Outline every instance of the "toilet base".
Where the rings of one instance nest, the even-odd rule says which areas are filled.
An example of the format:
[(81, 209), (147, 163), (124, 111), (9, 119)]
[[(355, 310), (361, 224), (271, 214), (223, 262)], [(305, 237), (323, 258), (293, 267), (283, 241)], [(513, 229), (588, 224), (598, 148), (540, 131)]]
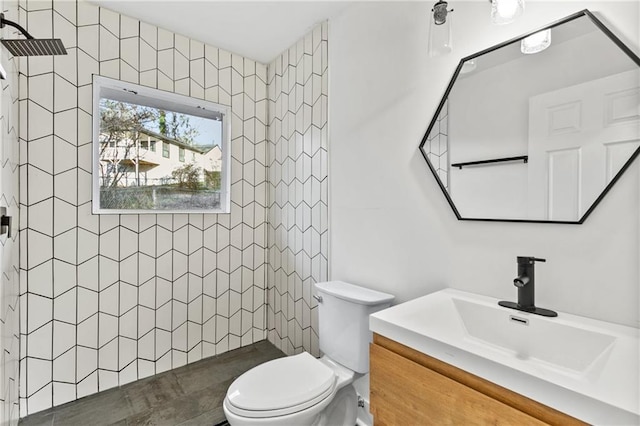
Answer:
[(352, 426), (356, 424), (358, 404), (357, 394), (353, 386), (349, 384), (338, 391), (329, 405), (321, 412), (313, 426)]

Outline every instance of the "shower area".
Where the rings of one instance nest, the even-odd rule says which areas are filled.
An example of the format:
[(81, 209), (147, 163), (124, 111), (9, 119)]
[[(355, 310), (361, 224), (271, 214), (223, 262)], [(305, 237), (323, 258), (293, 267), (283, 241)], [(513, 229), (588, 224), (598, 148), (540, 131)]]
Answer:
[[(305, 350), (317, 356), (317, 308), (311, 296), (311, 284), (327, 279), (327, 23), (321, 24), (267, 65), (83, 1), (23, 1), (2, 3), (7, 22), (2, 30), (2, 63), (8, 75), (2, 82), (2, 201), (13, 221), (11, 238), (1, 235), (3, 266), (2, 322), (3, 350), (3, 423), (13, 424), (21, 417), (265, 339), (290, 355)], [(94, 74), (231, 106), (231, 214), (92, 214), (92, 78)], [(57, 51), (27, 50), (41, 55), (18, 58), (19, 50), (44, 47)]]

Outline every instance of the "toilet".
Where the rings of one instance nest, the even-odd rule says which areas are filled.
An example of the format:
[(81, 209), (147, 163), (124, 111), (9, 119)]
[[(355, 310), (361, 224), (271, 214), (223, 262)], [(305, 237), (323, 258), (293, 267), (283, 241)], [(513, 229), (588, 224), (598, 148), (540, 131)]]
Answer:
[(391, 305), (394, 296), (339, 281), (315, 283), (319, 310), (319, 348), (323, 355), (319, 360), (306, 352), (292, 356), (276, 359), (257, 366), (241, 375), (230, 385), (223, 403), (224, 412), (231, 426), (256, 425), (311, 425), (315, 426), (336, 425), (355, 426), (358, 413), (358, 397), (352, 382), (369, 371), (369, 345), (371, 338), (369, 327), (369, 315)]

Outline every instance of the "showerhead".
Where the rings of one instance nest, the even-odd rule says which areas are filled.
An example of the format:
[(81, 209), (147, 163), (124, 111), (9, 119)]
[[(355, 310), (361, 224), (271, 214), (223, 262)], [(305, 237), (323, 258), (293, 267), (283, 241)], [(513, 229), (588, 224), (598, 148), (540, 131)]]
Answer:
[(1, 42), (13, 56), (32, 56), (55, 55), (66, 55), (67, 53), (65, 47), (60, 39), (30, 39), (10, 40), (2, 39)]
[(5, 24), (11, 26), (19, 30), (27, 39), (9, 40), (4, 39), (0, 40), (13, 56), (32, 56), (55, 55), (65, 55), (68, 53), (60, 39), (35, 39), (21, 26), (14, 22), (4, 19), (4, 14), (0, 12), (0, 28), (4, 28)]

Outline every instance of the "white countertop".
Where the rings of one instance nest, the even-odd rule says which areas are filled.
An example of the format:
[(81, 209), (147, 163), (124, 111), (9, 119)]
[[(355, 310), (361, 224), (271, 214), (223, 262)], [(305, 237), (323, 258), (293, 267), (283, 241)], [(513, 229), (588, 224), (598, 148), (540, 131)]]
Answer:
[[(446, 289), (386, 309), (370, 316), (370, 330), (376, 333), (464, 370), (565, 413), (592, 424), (640, 424), (640, 330), (633, 328), (559, 312), (557, 318), (547, 318), (497, 306), (498, 299), (473, 294), (451, 289)], [(522, 359), (512, 352), (470, 336), (455, 306), (455, 299), (493, 307), (504, 311), (505, 319), (513, 315), (535, 321), (547, 321), (613, 336), (613, 342), (603, 355), (584, 372), (576, 372), (528, 359)]]

